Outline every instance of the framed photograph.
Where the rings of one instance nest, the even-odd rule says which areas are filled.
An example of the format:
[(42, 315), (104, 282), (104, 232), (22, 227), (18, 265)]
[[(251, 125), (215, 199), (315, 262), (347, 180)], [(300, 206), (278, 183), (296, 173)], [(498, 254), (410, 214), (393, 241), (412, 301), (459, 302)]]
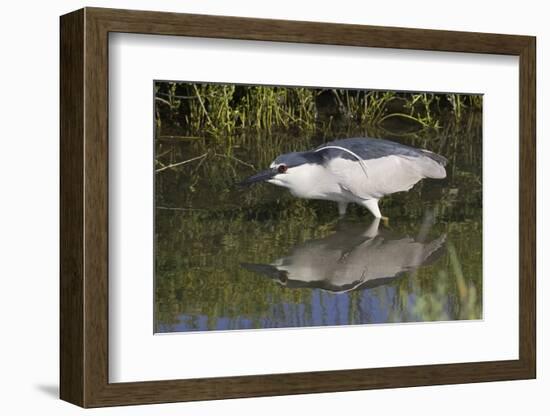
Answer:
[(535, 232), (535, 37), (91, 8), (84, 8), (61, 17), (61, 367), (61, 399), (85, 407), (92, 407), (523, 379), (536, 377)]

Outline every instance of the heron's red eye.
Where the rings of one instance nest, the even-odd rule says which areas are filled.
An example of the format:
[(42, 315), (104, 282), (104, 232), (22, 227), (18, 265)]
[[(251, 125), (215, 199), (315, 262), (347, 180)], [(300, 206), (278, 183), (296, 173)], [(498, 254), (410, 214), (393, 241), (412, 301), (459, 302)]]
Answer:
[(281, 165), (278, 166), (277, 171), (282, 174), (286, 172), (288, 168), (286, 165), (281, 164)]

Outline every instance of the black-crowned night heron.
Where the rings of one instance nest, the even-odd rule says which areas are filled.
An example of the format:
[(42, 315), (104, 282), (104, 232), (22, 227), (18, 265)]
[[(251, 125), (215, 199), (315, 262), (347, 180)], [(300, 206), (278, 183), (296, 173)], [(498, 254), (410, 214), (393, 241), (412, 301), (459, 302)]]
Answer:
[(386, 195), (411, 189), (417, 182), (424, 178), (442, 179), (446, 177), (445, 167), (447, 159), (428, 150), (418, 149), (383, 139), (365, 138), (349, 138), (326, 143), (315, 149), (309, 151), (288, 153), (280, 155), (271, 163), (270, 168), (244, 180), (241, 184), (250, 184), (263, 181), (289, 189), (292, 195), (300, 198), (337, 201), (340, 216), (345, 214), (348, 204), (353, 202), (365, 207), (377, 218), (383, 218), (378, 206), (378, 201)]

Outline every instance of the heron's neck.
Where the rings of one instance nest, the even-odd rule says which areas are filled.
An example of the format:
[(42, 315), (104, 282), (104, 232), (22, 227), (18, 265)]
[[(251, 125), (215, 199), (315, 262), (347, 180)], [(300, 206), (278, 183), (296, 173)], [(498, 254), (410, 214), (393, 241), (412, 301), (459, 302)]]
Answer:
[(285, 185), (295, 197), (309, 199), (327, 199), (334, 200), (334, 196), (338, 194), (340, 190), (339, 186), (332, 175), (328, 173), (322, 165), (314, 164), (306, 164), (295, 167), (293, 172), (288, 177), (288, 181)]

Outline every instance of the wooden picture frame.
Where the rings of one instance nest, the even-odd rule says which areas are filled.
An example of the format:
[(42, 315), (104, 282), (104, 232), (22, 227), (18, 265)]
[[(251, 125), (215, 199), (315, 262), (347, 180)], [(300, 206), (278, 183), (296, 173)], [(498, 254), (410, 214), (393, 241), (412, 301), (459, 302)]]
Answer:
[[(92, 8), (86, 8), (62, 16), (60, 21), (61, 37), (60, 51), (61, 77), (61, 151), (60, 342), (60, 395), (62, 399), (83, 407), (92, 407), (342, 391), (536, 378), (535, 257), (536, 250), (535, 51), (535, 37), (524, 36), (412, 29), (245, 18)], [(519, 57), (520, 180), (519, 303), (519, 360), (514, 360), (297, 373), (122, 383), (109, 383), (108, 372), (108, 72), (108, 36), (110, 32), (305, 43), (472, 53), (512, 55)]]

